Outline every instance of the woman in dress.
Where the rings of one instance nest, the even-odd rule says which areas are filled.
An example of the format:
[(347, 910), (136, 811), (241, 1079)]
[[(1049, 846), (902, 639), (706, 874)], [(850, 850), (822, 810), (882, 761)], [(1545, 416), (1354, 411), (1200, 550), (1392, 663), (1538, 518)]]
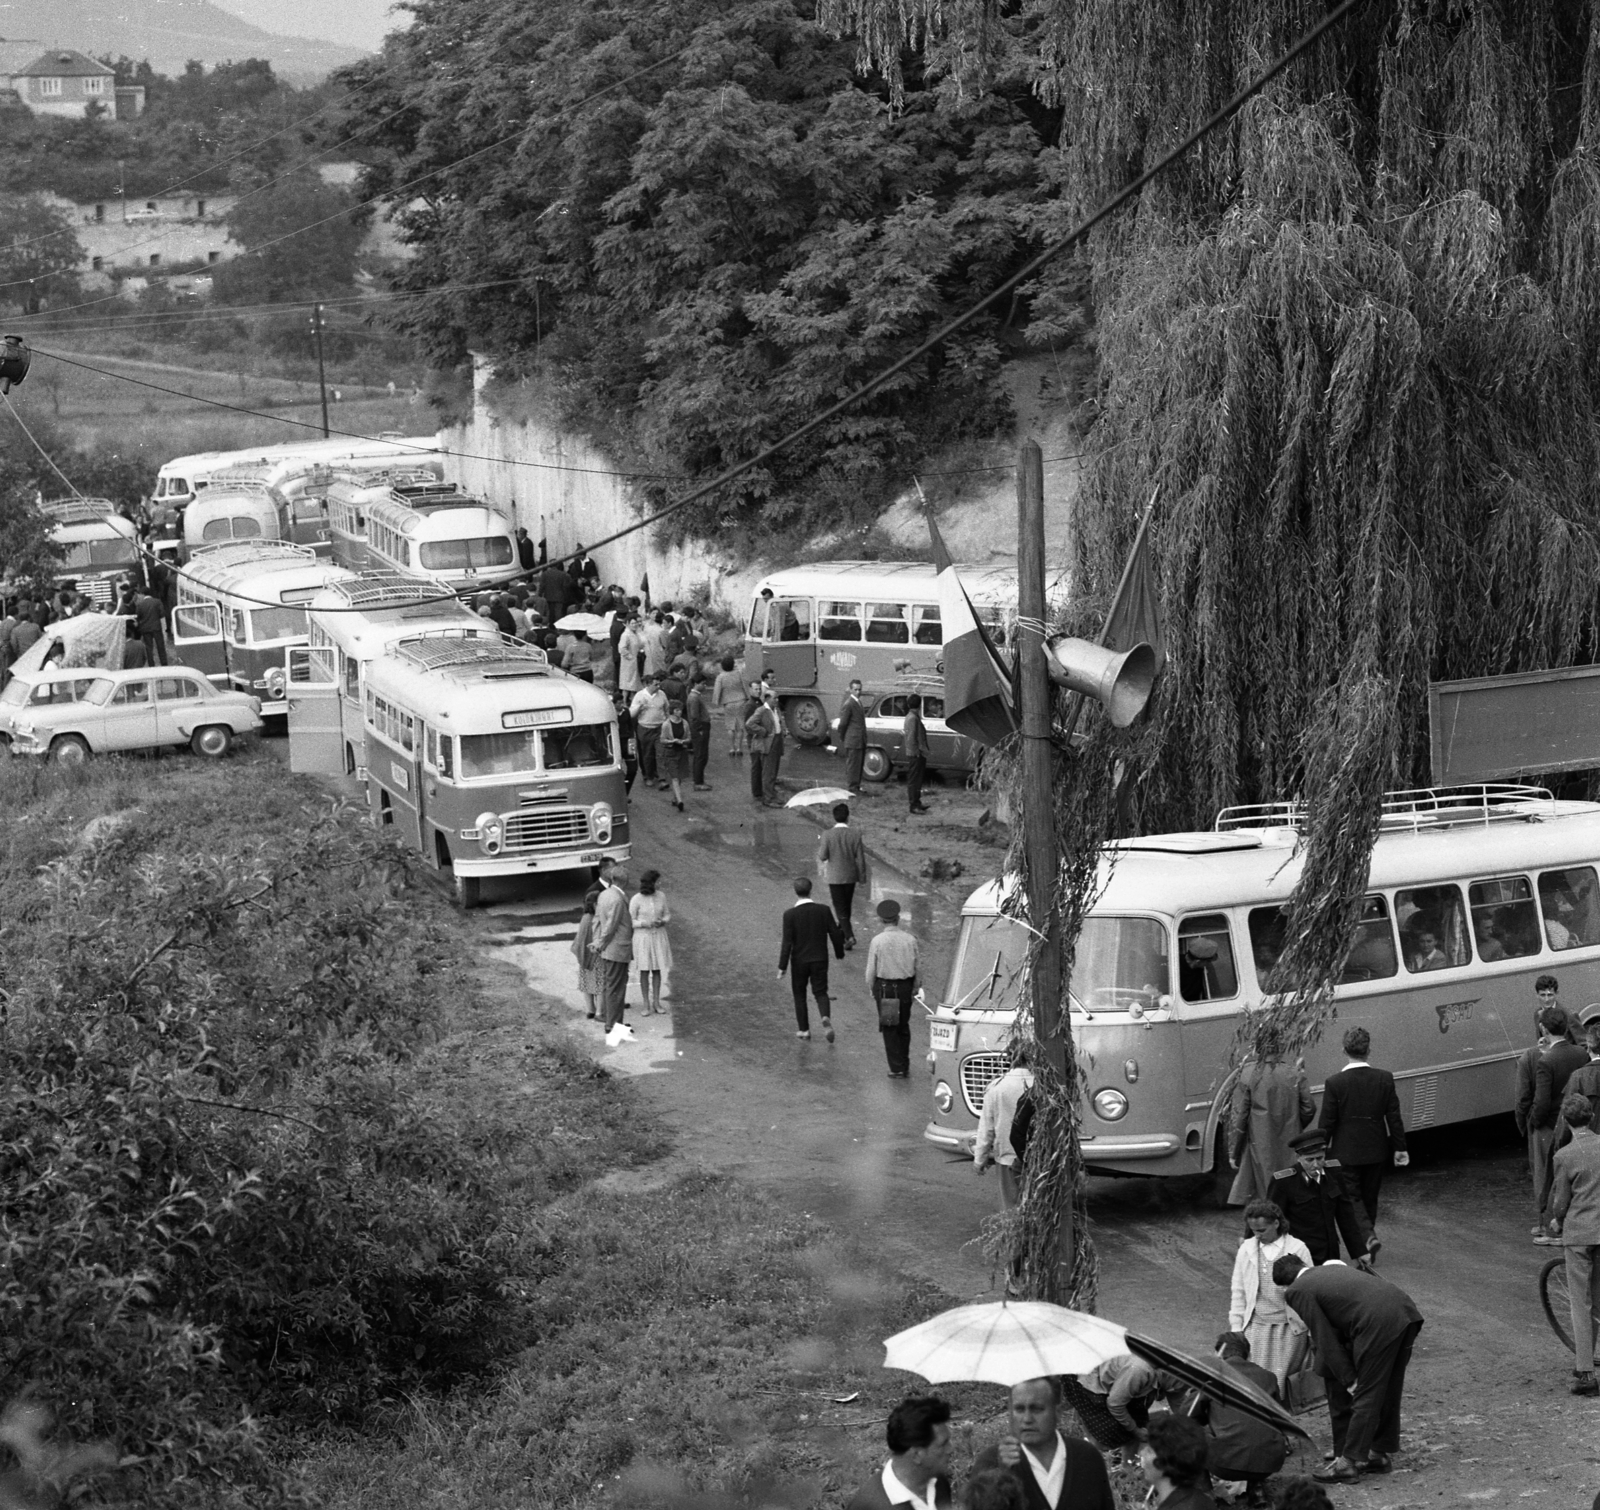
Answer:
[(661, 768), (673, 794), (672, 804), (677, 811), (683, 812), (682, 781), (689, 775), (692, 735), (690, 727), (683, 715), (683, 704), (680, 699), (669, 700), (666, 718), (662, 724), (658, 747)]
[(1272, 1201), (1256, 1198), (1245, 1207), (1245, 1217), (1251, 1233), (1240, 1245), (1233, 1268), (1228, 1330), (1245, 1334), (1250, 1342), (1250, 1361), (1274, 1373), (1281, 1393), (1285, 1392), (1287, 1377), (1302, 1370), (1308, 1328), (1287, 1305), (1282, 1288), (1271, 1279), (1274, 1260), (1292, 1252), (1309, 1267), (1312, 1259), (1305, 1244), (1288, 1233), (1288, 1222), (1282, 1209)]
[(571, 949), (578, 962), (578, 989), (585, 996), (588, 1019), (597, 1018), (597, 998), (601, 989), (595, 965), (598, 956), (591, 956), (588, 947), (589, 939), (594, 925), (597, 893), (590, 893), (585, 899), (583, 913)]
[(666, 926), (671, 920), (670, 906), (664, 894), (658, 888), (660, 872), (649, 868), (640, 877), (638, 891), (629, 904), (633, 930), (633, 957), (638, 970), (646, 1014), (661, 1014), (661, 983), (663, 973), (672, 967), (672, 957)]

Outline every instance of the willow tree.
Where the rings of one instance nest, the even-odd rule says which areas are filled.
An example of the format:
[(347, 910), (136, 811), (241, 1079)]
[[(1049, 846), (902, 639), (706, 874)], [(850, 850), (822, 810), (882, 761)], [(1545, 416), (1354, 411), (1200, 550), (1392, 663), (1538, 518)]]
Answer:
[[(1600, 344), (1600, 0), (1371, 0), (1087, 246), (1100, 380), (1077, 530), (1079, 589), (1067, 628), (1093, 631), (1151, 492), (1160, 498), (1152, 528), (1171, 657), (1148, 718), (1120, 734), (1095, 721), (1087, 747), (1063, 761), (1057, 799), (1065, 938), (1076, 938), (1098, 847), (1119, 825), (1204, 828), (1221, 805), (1302, 797), (1308, 806), (1303, 866), (1271, 1014), (1303, 1046), (1324, 1028), (1365, 885), (1384, 789), (1426, 781), (1427, 679), (1560, 666), (1592, 658), (1600, 561), (1600, 467), (1596, 407)], [(903, 48), (922, 47), (956, 94), (982, 91), (989, 71), (1025, 56), (1038, 92), (1061, 111), (1055, 199), (1039, 229), (1052, 236), (1183, 138), (1333, 5), (1309, 0), (1031, 0), (1007, 12), (978, 0), (826, 0), (823, 23), (857, 33), (864, 63), (895, 79)], [(1023, 1219), (1023, 1246), (1036, 1289), (1051, 1291), (1053, 1210), (1076, 1174), (1070, 1084), (1047, 1130), (1066, 1172)], [(1062, 283), (1047, 275), (1030, 291), (1036, 331), (1054, 330)], [(1093, 1281), (1080, 1263), (1075, 1294), (1090, 1299)]]

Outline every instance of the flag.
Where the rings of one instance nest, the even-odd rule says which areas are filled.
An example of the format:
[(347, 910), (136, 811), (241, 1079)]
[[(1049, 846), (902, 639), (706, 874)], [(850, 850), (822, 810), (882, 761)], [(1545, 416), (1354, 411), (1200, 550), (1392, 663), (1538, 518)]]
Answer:
[(993, 748), (1017, 730), (1009, 673), (999, 659), (974, 612), (930, 511), (927, 518), (936, 570), (943, 638), (944, 722), (957, 733)]
[(1149, 644), (1155, 654), (1155, 669), (1158, 674), (1166, 659), (1159, 603), (1148, 547), (1148, 525), (1155, 501), (1153, 497), (1145, 513), (1104, 626), (1100, 642), (1108, 649), (1125, 652), (1142, 642)]

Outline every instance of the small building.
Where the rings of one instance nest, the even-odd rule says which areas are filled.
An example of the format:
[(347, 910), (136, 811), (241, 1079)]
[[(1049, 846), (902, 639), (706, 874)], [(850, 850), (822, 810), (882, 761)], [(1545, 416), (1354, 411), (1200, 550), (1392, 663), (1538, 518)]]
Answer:
[(34, 113), (83, 119), (96, 104), (110, 116), (116, 108), (115, 70), (83, 53), (72, 49), (54, 49), (44, 53), (12, 74), (12, 87), (27, 108)]
[(146, 101), (146, 87), (142, 85), (117, 85), (114, 90), (115, 102), (115, 119), (120, 120), (130, 120), (139, 118), (144, 113)]

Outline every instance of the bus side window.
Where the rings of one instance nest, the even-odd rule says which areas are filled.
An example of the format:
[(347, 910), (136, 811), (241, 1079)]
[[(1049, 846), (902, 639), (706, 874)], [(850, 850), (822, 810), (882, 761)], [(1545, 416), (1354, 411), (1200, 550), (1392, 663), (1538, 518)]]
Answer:
[(807, 599), (774, 600), (769, 604), (765, 637), (768, 643), (776, 641), (806, 641), (811, 639), (811, 602)]
[(914, 621), (913, 640), (916, 644), (928, 646), (938, 646), (942, 644), (942, 627), (939, 607), (935, 605), (915, 605), (913, 609)]
[(400, 716), (400, 742), (406, 752), (411, 753), (415, 751), (415, 720), (412, 714), (402, 712)]
[(1287, 933), (1288, 911), (1280, 907), (1259, 907), (1251, 910), (1248, 916), (1248, 928), (1255, 971), (1258, 983), (1265, 990), (1268, 977), (1276, 966), (1284, 948)]
[(766, 614), (769, 600), (758, 596), (753, 602), (748, 631), (748, 638), (760, 640), (765, 634)]
[(867, 642), (903, 644), (910, 642), (909, 609), (904, 605), (893, 603), (868, 603)]
[(1470, 883), (1469, 900), (1479, 957), (1486, 961), (1537, 954), (1541, 948), (1541, 933), (1530, 882), (1524, 876), (1510, 876)]
[(1222, 913), (1187, 918), (1180, 924), (1178, 973), (1181, 993), (1185, 1001), (1195, 1002), (1227, 999), (1238, 995), (1237, 975), (1227, 919)]
[(438, 770), (441, 777), (448, 778), (453, 777), (453, 758), (454, 740), (453, 736), (441, 733), (438, 740)]
[(1338, 984), (1356, 983), (1395, 976), (1399, 972), (1395, 946), (1386, 899), (1380, 895), (1369, 895), (1363, 899), (1358, 928)]
[(437, 763), (437, 740), (435, 730), (430, 726), (422, 726), (422, 748), (424, 765), (430, 769), (436, 769)]
[(1551, 948), (1557, 950), (1600, 944), (1600, 919), (1597, 915), (1596, 873), (1592, 867), (1576, 867), (1568, 869), (1541, 873), (1538, 879), (1539, 900), (1543, 912), (1545, 936)]
[(1459, 888), (1451, 884), (1395, 892), (1395, 914), (1399, 927), (1404, 962), (1409, 973), (1419, 973), (1462, 966), (1469, 962), (1471, 954), (1467, 938), (1465, 910)]
[(246, 619), (243, 610), (229, 608), (228, 613), (228, 637), (236, 643), (244, 644), (246, 636)]
[(343, 661), (343, 677), (345, 692), (347, 696), (353, 699), (359, 695), (359, 662), (356, 658), (344, 655), (341, 651), (341, 657)]
[(862, 639), (861, 611), (863, 606), (858, 602), (836, 601), (824, 601), (819, 606), (818, 640), (858, 642)]

